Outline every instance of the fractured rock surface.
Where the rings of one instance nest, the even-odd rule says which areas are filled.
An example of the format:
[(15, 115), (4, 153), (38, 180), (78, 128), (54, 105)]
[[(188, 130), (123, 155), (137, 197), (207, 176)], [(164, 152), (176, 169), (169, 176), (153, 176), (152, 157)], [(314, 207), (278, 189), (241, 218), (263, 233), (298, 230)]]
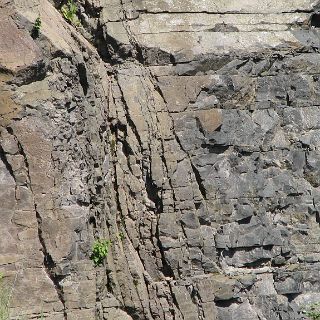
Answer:
[[(12, 288), (11, 315), (31, 319), (44, 314), (46, 319), (171, 320), (267, 320), (302, 319), (304, 306), (320, 300), (319, 202), (320, 86), (319, 34), (317, 18), (318, 2), (309, 0), (282, 1), (140, 0), (80, 0), (76, 2), (81, 26), (73, 26), (64, 20), (60, 12), (62, 2), (43, 0), (2, 0), (0, 6), (0, 269)], [(96, 267), (90, 259), (94, 239), (112, 240), (104, 265)], [(42, 21), (39, 37), (33, 39), (30, 35), (37, 16)]]

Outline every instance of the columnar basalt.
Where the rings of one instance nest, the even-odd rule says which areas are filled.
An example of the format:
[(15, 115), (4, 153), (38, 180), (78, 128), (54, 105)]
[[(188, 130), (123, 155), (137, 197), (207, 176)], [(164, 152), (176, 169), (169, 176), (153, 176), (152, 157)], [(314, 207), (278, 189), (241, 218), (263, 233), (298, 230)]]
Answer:
[[(309, 0), (281, 1), (248, 1), (90, 0), (75, 1), (80, 25), (74, 26), (63, 19), (60, 11), (64, 1), (32, 0), (3, 1), (0, 5), (0, 269), (13, 289), (10, 307), (12, 316), (27, 319), (43, 316), (52, 320), (100, 319), (115, 320), (264, 320), (303, 319), (303, 310), (308, 304), (320, 301), (319, 154), (320, 78), (318, 2)], [(95, 239), (107, 239), (110, 243), (108, 254), (102, 266), (95, 266), (90, 257)], [(39, 35), (32, 38), (31, 33), (38, 16), (42, 20)]]

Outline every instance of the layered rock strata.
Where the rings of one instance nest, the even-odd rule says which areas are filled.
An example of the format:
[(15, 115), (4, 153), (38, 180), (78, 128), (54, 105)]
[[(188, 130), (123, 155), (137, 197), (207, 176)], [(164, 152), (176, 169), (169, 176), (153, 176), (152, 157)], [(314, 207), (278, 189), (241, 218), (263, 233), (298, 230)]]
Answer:
[[(80, 0), (76, 2), (81, 25), (74, 26), (63, 19), (60, 1), (34, 0), (0, 1), (0, 270), (13, 289), (10, 307), (13, 318), (33, 319), (42, 315), (47, 319), (170, 320), (266, 320), (303, 319), (302, 312), (306, 305), (320, 300), (319, 201), (320, 90), (319, 25), (318, 2), (309, 0), (270, 1), (120, 0)], [(90, 258), (94, 239), (112, 240), (106, 260), (102, 266), (95, 267)], [(39, 15), (42, 21), (39, 36), (31, 38), (34, 22)]]

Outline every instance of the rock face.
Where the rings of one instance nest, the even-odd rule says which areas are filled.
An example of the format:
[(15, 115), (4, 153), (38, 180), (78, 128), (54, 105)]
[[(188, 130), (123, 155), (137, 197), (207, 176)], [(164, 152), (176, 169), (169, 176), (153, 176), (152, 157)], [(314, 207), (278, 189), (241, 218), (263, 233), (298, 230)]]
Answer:
[[(189, 0), (80, 0), (76, 2), (80, 27), (65, 22), (60, 11), (64, 2), (43, 0), (0, 0), (0, 270), (13, 291), (10, 306), (12, 318), (34, 319), (41, 316), (51, 320), (152, 320), (286, 320), (303, 319), (305, 304), (320, 301), (320, 188), (320, 71), (319, 4), (310, 0), (239, 0), (235, 1)], [(104, 265), (95, 267), (90, 258), (95, 238), (112, 240)], [(37, 16), (41, 18), (39, 37), (31, 36)]]

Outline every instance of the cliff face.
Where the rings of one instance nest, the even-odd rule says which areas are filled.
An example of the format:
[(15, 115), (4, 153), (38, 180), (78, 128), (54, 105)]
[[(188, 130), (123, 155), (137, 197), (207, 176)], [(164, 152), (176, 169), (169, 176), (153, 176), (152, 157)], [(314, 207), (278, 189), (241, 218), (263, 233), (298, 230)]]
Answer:
[[(320, 171), (320, 55), (318, 3), (310, 0), (279, 1), (241, 0), (234, 1), (190, 0), (79, 0), (77, 14), (82, 25), (75, 27), (64, 21), (60, 11), (62, 3), (44, 0), (0, 0), (0, 270), (12, 288), (11, 315), (29, 320), (44, 314), (45, 319), (172, 320), (269, 320), (302, 319), (301, 312), (306, 304), (320, 301), (320, 230), (319, 225)], [(112, 240), (104, 266), (95, 267), (90, 258), (94, 239)], [(39, 37), (30, 37), (37, 16), (41, 18)]]

